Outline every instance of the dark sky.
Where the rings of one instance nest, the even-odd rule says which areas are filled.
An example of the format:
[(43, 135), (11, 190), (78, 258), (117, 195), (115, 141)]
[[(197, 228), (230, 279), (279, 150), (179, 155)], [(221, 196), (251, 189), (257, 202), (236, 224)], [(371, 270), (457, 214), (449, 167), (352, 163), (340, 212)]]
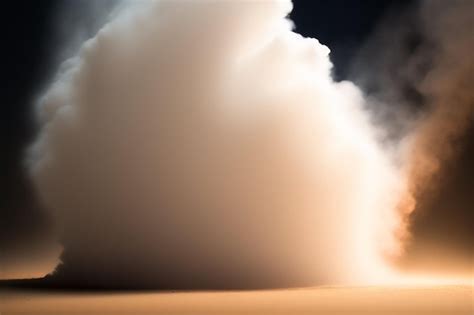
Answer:
[[(48, 229), (49, 219), (41, 213), (23, 168), (23, 154), (34, 133), (34, 126), (31, 112), (34, 100), (54, 74), (60, 61), (67, 53), (66, 49), (76, 35), (78, 28), (93, 31), (98, 22), (84, 17), (93, 0), (8, 0), (3, 3), (0, 20), (2, 43), (1, 55), (2, 65), (1, 77), (0, 140), (0, 246), (13, 246), (21, 241), (27, 243), (41, 237)], [(291, 17), (296, 25), (296, 31), (303, 35), (317, 38), (332, 49), (331, 57), (335, 65), (335, 78), (342, 79), (347, 77), (353, 59), (373, 33), (376, 27), (388, 12), (396, 12), (412, 5), (414, 1), (388, 0), (321, 0), (313, 1), (295, 0)], [(417, 219), (414, 230), (417, 237), (440, 243), (447, 247), (455, 247), (465, 254), (471, 249), (473, 189), (472, 162), (474, 155), (473, 133), (472, 129), (462, 141), (465, 145), (464, 154), (449, 167), (450, 176), (435, 202), (431, 203), (433, 211), (424, 211)]]
[(31, 113), (31, 105), (35, 95), (37, 95), (45, 81), (52, 65), (51, 62), (49, 44), (52, 35), (53, 3), (29, 1), (7, 1), (1, 15), (1, 33), (2, 41), (1, 58), (2, 62), (1, 83), (2, 98), (0, 120), (0, 146), (1, 150), (0, 159), (0, 218), (0, 242), (5, 242), (12, 238), (21, 238), (25, 233), (25, 229), (42, 226), (47, 221), (40, 214), (37, 206), (32, 197), (31, 190), (23, 170), (23, 152), (33, 133), (33, 127)]

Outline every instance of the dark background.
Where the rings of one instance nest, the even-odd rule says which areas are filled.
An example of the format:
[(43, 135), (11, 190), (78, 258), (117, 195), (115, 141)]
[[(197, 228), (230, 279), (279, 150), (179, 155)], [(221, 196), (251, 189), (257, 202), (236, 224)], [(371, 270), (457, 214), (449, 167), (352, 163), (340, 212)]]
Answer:
[[(2, 68), (0, 74), (1, 83), (0, 134), (0, 250), (34, 242), (44, 237), (52, 224), (47, 216), (42, 213), (24, 170), (24, 153), (35, 132), (32, 110), (35, 100), (53, 77), (62, 59), (72, 54), (80, 42), (79, 37), (93, 34), (100, 23), (100, 19), (91, 17), (91, 12), (105, 11), (112, 1), (76, 0), (33, 0), (27, 1), (13, 0), (2, 2), (0, 23)], [(459, 157), (447, 166), (446, 178), (435, 200), (428, 201), (413, 219), (414, 240), (408, 255), (414, 257), (423, 252), (420, 248), (428, 248), (427, 244), (438, 244), (428, 260), (438, 260), (436, 251), (463, 258), (465, 262), (471, 256), (474, 189), (474, 126), (459, 143), (463, 148)], [(294, 10), (290, 17), (295, 23), (297, 32), (305, 36), (314, 37), (332, 49), (331, 58), (335, 64), (334, 75), (338, 80), (347, 78), (351, 71), (351, 65), (360, 50), (370, 38), (377, 26), (387, 15), (412, 9), (415, 1), (387, 0), (336, 0), (302, 1), (294, 1)]]

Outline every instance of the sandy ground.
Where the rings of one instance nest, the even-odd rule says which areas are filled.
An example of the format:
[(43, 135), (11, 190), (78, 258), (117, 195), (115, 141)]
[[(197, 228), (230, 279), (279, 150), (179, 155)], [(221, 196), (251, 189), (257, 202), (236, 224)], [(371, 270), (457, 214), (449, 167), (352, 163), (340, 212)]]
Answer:
[(111, 293), (83, 292), (50, 292), (38, 290), (0, 289), (0, 315), (19, 313), (26, 314), (102, 314), (106, 313), (121, 314), (374, 314), (417, 314), (444, 314), (448, 315), (465, 314), (474, 314), (473, 305), (473, 286), (432, 286), (430, 287), (324, 287), (301, 289), (257, 291), (197, 292), (115, 292)]

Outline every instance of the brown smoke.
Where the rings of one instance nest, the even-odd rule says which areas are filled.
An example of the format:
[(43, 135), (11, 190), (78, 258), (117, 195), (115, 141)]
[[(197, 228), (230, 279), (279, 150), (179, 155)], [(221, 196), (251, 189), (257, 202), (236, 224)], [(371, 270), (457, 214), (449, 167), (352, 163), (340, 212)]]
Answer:
[[(426, 1), (421, 8), (421, 18), (424, 26), (423, 30), (427, 40), (435, 50), (431, 67), (423, 79), (415, 85), (420, 93), (424, 98), (428, 111), (410, 137), (407, 155), (408, 160), (406, 169), (409, 186), (409, 193), (408, 200), (416, 200), (423, 193), (436, 188), (443, 165), (453, 158), (457, 153), (456, 140), (460, 138), (473, 121), (474, 115), (474, 92), (471, 87), (474, 80), (474, 71), (472, 53), (474, 49), (474, 39), (473, 35), (474, 23), (474, 4), (470, 1)], [(408, 214), (416, 208), (416, 202), (403, 200), (400, 210)]]
[[(397, 159), (405, 178), (407, 190), (401, 199), (398, 207), (402, 222), (397, 233), (402, 242), (406, 246), (410, 240), (410, 223), (413, 211), (417, 212), (421, 201), (429, 199), (436, 191), (443, 173), (443, 166), (455, 159), (461, 149), (456, 143), (473, 123), (474, 109), (474, 92), (472, 88), (474, 73), (472, 52), (474, 51), (474, 3), (468, 0), (446, 1), (421, 1), (407, 10), (396, 10), (384, 19), (374, 35), (361, 52), (354, 66), (353, 76), (355, 81), (368, 95), (375, 121), (387, 131), (385, 140), (396, 153)], [(401, 255), (404, 245), (394, 254)]]

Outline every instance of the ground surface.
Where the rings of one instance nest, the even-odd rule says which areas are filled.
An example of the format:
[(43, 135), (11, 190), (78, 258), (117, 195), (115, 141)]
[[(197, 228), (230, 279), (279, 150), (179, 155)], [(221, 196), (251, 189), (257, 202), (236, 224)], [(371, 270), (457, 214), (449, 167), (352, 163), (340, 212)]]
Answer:
[(76, 292), (46, 291), (38, 289), (0, 289), (0, 315), (20, 313), (27, 314), (102, 314), (106, 313), (121, 314), (314, 314), (370, 314), (374, 315), (393, 314), (444, 314), (448, 315), (473, 314), (473, 286), (432, 286), (430, 287), (323, 287), (303, 289), (256, 291), (199, 292)]

